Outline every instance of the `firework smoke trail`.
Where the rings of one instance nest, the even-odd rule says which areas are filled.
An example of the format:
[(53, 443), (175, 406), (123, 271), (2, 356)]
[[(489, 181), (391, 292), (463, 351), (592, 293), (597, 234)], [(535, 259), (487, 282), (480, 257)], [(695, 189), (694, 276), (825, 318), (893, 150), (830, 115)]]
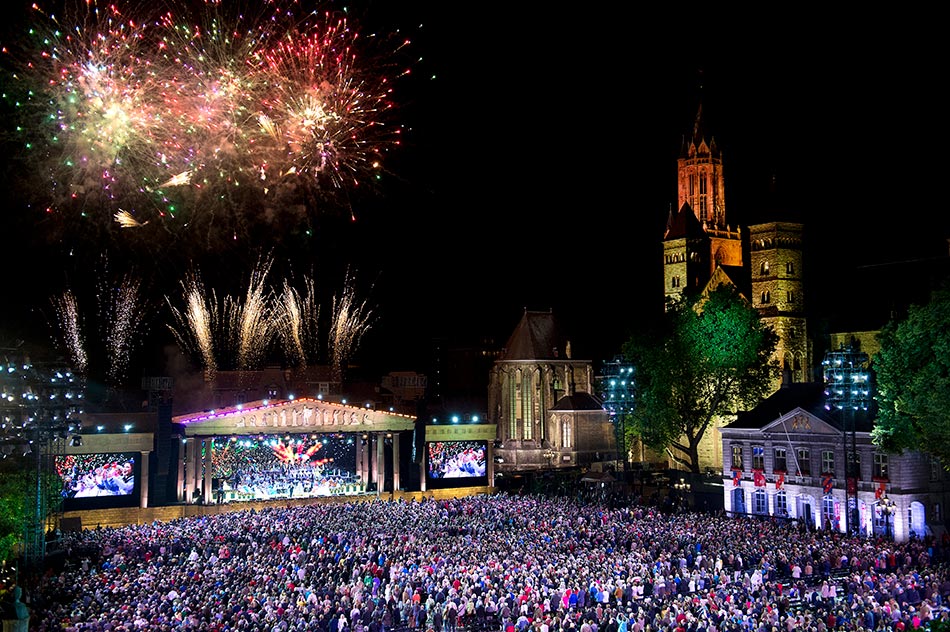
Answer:
[(260, 261), (252, 272), (247, 291), (243, 302), (228, 298), (227, 305), (228, 318), (237, 346), (237, 369), (257, 369), (265, 357), (275, 333), (270, 294), (265, 284), (266, 278), (272, 265), (272, 260)]
[(328, 343), (331, 369), (341, 381), (343, 377), (343, 369), (362, 337), (371, 326), (371, 317), (372, 313), (365, 301), (357, 304), (353, 280), (348, 270), (344, 280), (344, 286), (341, 295), (334, 295), (332, 302), (330, 331)]
[(186, 308), (182, 312), (172, 304), (170, 299), (166, 298), (171, 310), (175, 325), (169, 325), (170, 330), (178, 342), (182, 349), (200, 356), (203, 363), (206, 380), (212, 380), (217, 371), (217, 365), (215, 357), (214, 330), (218, 321), (218, 309), (213, 295), (211, 301), (207, 300), (204, 286), (197, 273), (190, 273), (181, 284), (186, 302)]
[(100, 8), (95, 0), (75, 1), (76, 9), (59, 17), (35, 5), (36, 24), (23, 40), (3, 49), (13, 88), (4, 94), (18, 116), (15, 138), (28, 156), (28, 172), (48, 179), (29, 202), (67, 220), (83, 219), (130, 227), (179, 231), (214, 230), (238, 235), (290, 208), (300, 219), (343, 203), (357, 185), (364, 190), (381, 178), (384, 155), (400, 144), (401, 126), (394, 121), (393, 84), (412, 64), (399, 61), (408, 42), (400, 36), (361, 35), (354, 21), (328, 12), (306, 11), (297, 0), (272, 0), (268, 2), (160, 0), (152, 4), (128, 4), (127, 16), (119, 3)]
[(318, 328), (320, 310), (312, 279), (305, 278), (305, 291), (303, 295), (285, 280), (282, 293), (277, 297), (275, 308), (275, 323), (285, 356), (292, 366), (305, 367), (309, 362), (316, 361), (319, 353)]
[(111, 289), (111, 284), (107, 283), (100, 285), (99, 299), (104, 329), (104, 338), (107, 356), (107, 377), (112, 384), (120, 384), (126, 376), (133, 344), (138, 340), (137, 336), (145, 319), (146, 313), (141, 280), (127, 273), (115, 289)]
[(56, 313), (63, 342), (69, 355), (70, 361), (75, 371), (80, 375), (86, 375), (89, 363), (83, 335), (77, 300), (71, 290), (66, 290), (61, 296), (51, 299)]

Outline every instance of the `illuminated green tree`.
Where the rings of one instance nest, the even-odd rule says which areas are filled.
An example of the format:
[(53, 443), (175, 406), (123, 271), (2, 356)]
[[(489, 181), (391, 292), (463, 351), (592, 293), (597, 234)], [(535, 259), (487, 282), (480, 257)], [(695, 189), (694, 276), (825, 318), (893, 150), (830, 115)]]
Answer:
[(4, 459), (0, 464), (0, 560), (9, 563), (14, 560), (24, 536), (24, 525), (28, 519), (32, 510), (31, 500), (35, 496), (32, 492), (32, 486), (35, 480), (29, 468), (23, 469), (22, 464), (13, 459)]
[(899, 453), (909, 450), (922, 450), (940, 459), (946, 467), (950, 462), (950, 286), (945, 285), (932, 293), (927, 304), (910, 306), (906, 318), (891, 320), (878, 335), (881, 348), (871, 361), (876, 378), (878, 413), (872, 433), (872, 442), (883, 450)]
[(777, 364), (770, 359), (778, 341), (773, 330), (762, 322), (756, 310), (731, 286), (722, 285), (705, 296), (687, 296), (668, 303), (666, 312), (656, 327), (636, 335), (625, 343), (622, 353), (636, 368), (638, 379), (633, 409), (627, 420), (628, 433), (641, 439), (651, 449), (668, 453), (673, 460), (696, 474), (700, 471), (698, 449), (704, 436), (714, 422), (734, 414), (737, 408), (755, 406), (769, 391), (778, 370)]

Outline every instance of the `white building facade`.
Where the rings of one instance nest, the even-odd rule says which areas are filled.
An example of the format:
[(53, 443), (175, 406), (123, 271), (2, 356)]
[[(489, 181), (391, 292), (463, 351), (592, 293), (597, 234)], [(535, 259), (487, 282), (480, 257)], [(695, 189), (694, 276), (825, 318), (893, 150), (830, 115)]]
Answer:
[[(867, 537), (878, 536), (902, 541), (931, 534), (943, 535), (947, 476), (939, 461), (919, 452), (897, 455), (880, 452), (871, 442), (869, 422), (863, 419), (849, 419), (846, 411), (828, 411), (822, 403), (822, 384), (787, 384), (751, 412), (739, 413), (735, 422), (720, 428), (723, 456), (724, 508), (730, 514), (781, 518), (793, 521), (809, 529), (830, 529)], [(851, 479), (844, 474), (848, 458), (855, 464)]]

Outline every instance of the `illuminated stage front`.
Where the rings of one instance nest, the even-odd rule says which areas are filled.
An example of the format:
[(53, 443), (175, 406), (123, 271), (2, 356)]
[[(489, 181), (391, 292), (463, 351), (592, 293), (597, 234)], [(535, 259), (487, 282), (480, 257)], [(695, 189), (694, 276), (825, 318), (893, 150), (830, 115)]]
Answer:
[[(185, 438), (180, 448), (179, 486), (181, 501), (227, 502), (358, 494), (374, 488), (378, 494), (382, 489), (400, 489), (399, 457), (400, 433), (414, 431), (416, 418), (412, 416), (324, 401), (320, 399), (305, 398), (289, 400), (264, 400), (224, 409), (173, 417), (172, 422), (183, 426)], [(385, 447), (392, 443), (392, 479), (386, 480)]]

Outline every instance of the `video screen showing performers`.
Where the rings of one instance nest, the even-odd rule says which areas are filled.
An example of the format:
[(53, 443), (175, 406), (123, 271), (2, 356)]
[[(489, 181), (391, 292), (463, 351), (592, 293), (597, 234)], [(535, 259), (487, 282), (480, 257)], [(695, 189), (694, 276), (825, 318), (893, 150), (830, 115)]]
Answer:
[(212, 454), (212, 475), (216, 495), (215, 502), (227, 502), (338, 495), (361, 493), (362, 486), (356, 474), (356, 440), (352, 434), (319, 434), (315, 435), (286, 435), (240, 436), (216, 440)]
[[(487, 441), (446, 441), (427, 443), (427, 475), (430, 482), (442, 481), (446, 487), (458, 484), (458, 479), (487, 479), (486, 465)], [(459, 484), (467, 485), (477, 483), (472, 480), (465, 480)]]
[(136, 453), (98, 453), (92, 454), (58, 455), (54, 458), (56, 472), (62, 482), (61, 495), (64, 501), (121, 497), (133, 497), (137, 490), (137, 480)]

